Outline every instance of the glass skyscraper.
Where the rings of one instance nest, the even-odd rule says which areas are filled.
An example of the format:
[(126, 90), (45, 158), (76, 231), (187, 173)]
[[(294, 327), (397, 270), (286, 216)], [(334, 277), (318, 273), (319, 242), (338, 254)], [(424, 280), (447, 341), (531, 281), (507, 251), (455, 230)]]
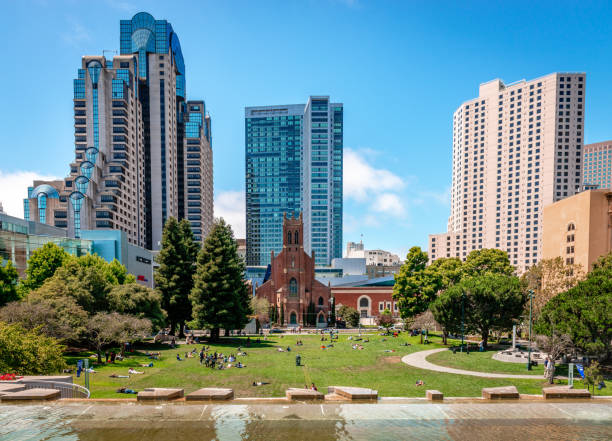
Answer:
[(583, 183), (585, 187), (592, 188), (612, 188), (612, 141), (601, 142), (585, 145), (584, 152)]
[(343, 104), (330, 103), (329, 97), (310, 97), (307, 104), (249, 107), (245, 109), (246, 199), (247, 265), (255, 266), (270, 264), (271, 251), (278, 253), (282, 248), (282, 223), (284, 212), (295, 217), (302, 211), (304, 220), (304, 248), (309, 255), (314, 252), (316, 264), (322, 266), (331, 264), (331, 259), (342, 256), (342, 192)]

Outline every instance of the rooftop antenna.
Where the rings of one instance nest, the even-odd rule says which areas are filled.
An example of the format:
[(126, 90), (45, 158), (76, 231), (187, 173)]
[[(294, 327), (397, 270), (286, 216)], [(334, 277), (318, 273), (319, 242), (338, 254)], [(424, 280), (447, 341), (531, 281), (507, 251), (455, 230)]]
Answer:
[(359, 236), (361, 236), (360, 243), (361, 244), (363, 244), (363, 233)]

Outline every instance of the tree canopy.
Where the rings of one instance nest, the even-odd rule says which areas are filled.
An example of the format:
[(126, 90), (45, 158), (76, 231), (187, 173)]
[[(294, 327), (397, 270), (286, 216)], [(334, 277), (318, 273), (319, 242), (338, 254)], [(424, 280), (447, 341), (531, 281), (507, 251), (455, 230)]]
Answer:
[(16, 269), (13, 265), (11, 261), (3, 261), (0, 257), (0, 307), (8, 303), (19, 299), (19, 296), (17, 288), (19, 275)]
[(217, 339), (221, 328), (229, 330), (236, 329), (242, 329), (248, 321), (248, 317), (251, 313), (250, 300), (250, 291), (244, 279), (245, 265), (243, 259), (237, 254), (237, 245), (234, 239), (232, 229), (222, 218), (215, 222), (198, 255), (196, 271), (194, 278), (194, 285), (190, 295), (193, 306), (193, 316), (198, 325), (211, 331), (211, 339)]
[(46, 336), (36, 329), (28, 330), (19, 324), (8, 324), (0, 321), (0, 372), (7, 373), (15, 373), (21, 375), (45, 375), (59, 372), (65, 365), (63, 354), (63, 348), (56, 339)]
[(509, 276), (515, 274), (515, 269), (511, 264), (507, 252), (499, 249), (480, 249), (470, 252), (462, 266), (462, 278), (479, 276), (489, 273), (499, 274)]
[(402, 318), (410, 318), (426, 311), (430, 304), (435, 298), (442, 285), (442, 280), (440, 276), (431, 271), (427, 270), (426, 265), (428, 260), (427, 253), (422, 251), (420, 247), (412, 247), (407, 255), (406, 259), (399, 272), (395, 277), (395, 282), (393, 290), (393, 297), (397, 302)]
[(159, 329), (164, 326), (166, 317), (165, 311), (161, 307), (161, 296), (159, 292), (134, 282), (134, 283), (113, 286), (108, 295), (109, 311), (112, 311), (137, 317), (138, 318), (145, 318), (150, 320), (155, 330)]
[(195, 241), (188, 221), (184, 219), (179, 222), (173, 217), (169, 217), (165, 224), (162, 236), (161, 249), (155, 260), (159, 265), (155, 270), (154, 276), (156, 285), (156, 290), (161, 294), (162, 306), (167, 312), (171, 335), (179, 325), (179, 334), (182, 334), (185, 322), (192, 318), (192, 304), (189, 298), (193, 285), (193, 278), (195, 271), (195, 263), (198, 251), (198, 245)]
[(42, 247), (33, 251), (27, 263), (26, 276), (22, 283), (26, 290), (31, 290), (39, 288), (44, 282), (55, 274), (56, 270), (62, 266), (71, 256), (65, 250), (52, 242), (48, 242)]
[(539, 319), (536, 325), (536, 332), (550, 336), (554, 330), (564, 334), (568, 334), (576, 347), (588, 354), (611, 356), (612, 324), (612, 254), (600, 258), (593, 266), (593, 269), (586, 278), (569, 290), (554, 297), (543, 308)]

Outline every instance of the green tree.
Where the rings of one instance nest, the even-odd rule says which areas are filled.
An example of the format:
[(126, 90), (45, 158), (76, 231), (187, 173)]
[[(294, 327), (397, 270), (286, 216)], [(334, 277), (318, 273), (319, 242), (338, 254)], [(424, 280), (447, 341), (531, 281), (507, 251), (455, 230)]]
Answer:
[(17, 271), (10, 260), (5, 262), (0, 258), (0, 307), (10, 302), (18, 300), (19, 296), (17, 288), (19, 276)]
[(88, 328), (90, 334), (89, 341), (91, 345), (96, 351), (98, 359), (98, 363), (102, 363), (101, 353), (104, 347), (113, 343), (120, 344), (133, 341), (139, 338), (143, 338), (151, 332), (151, 322), (147, 319), (141, 319), (136, 317), (115, 312), (111, 313), (105, 313), (101, 312), (94, 315), (89, 319)]
[(88, 316), (85, 310), (78, 305), (73, 297), (67, 297), (30, 299), (24, 301), (12, 302), (0, 309), (0, 321), (12, 324), (19, 324), (29, 331), (37, 329), (44, 335), (55, 338), (66, 344), (78, 344), (86, 338), (86, 328)]
[(589, 366), (584, 368), (584, 376), (583, 383), (587, 386), (587, 390), (591, 385), (593, 389), (593, 395), (595, 395), (595, 386), (602, 382), (604, 380), (600, 365), (597, 361), (593, 361)]
[(11, 373), (16, 373), (20, 375), (44, 375), (56, 373), (66, 366), (63, 356), (63, 348), (56, 339), (46, 336), (36, 329), (28, 330), (19, 324), (8, 324), (0, 321), (0, 372)]
[(422, 251), (420, 247), (412, 247), (407, 255), (406, 259), (399, 272), (395, 277), (395, 284), (393, 290), (393, 297), (397, 302), (402, 318), (411, 318), (426, 311), (430, 304), (435, 298), (441, 287), (441, 279), (436, 273), (426, 270), (426, 265), (428, 261), (427, 253)]
[(134, 282), (122, 285), (117, 285), (112, 288), (108, 295), (109, 311), (112, 311), (137, 317), (138, 318), (145, 318), (150, 320), (155, 330), (162, 328), (165, 323), (166, 314), (161, 307), (161, 296), (159, 292)]
[(243, 259), (237, 254), (237, 247), (231, 227), (222, 219), (215, 222), (211, 231), (198, 254), (196, 272), (194, 278), (194, 285), (190, 295), (193, 306), (193, 315), (199, 326), (211, 330), (211, 340), (219, 338), (219, 329), (242, 329), (248, 321), (248, 316), (251, 312), (250, 303), (250, 291), (244, 279), (245, 265)]
[(360, 315), (358, 311), (350, 306), (342, 305), (338, 310), (337, 315), (350, 327), (358, 327), (360, 319)]
[(195, 263), (198, 251), (198, 246), (194, 239), (189, 222), (184, 219), (180, 222), (172, 217), (165, 222), (162, 238), (162, 247), (155, 261), (160, 265), (156, 268), (154, 276), (157, 290), (161, 293), (163, 309), (167, 312), (169, 325), (171, 334), (173, 335), (178, 324), (179, 330), (179, 335), (183, 335), (184, 323), (192, 317), (192, 303), (188, 297), (193, 287), (193, 278), (195, 271)]
[(586, 353), (594, 355), (604, 355), (608, 359), (611, 354), (612, 326), (612, 259), (609, 255), (603, 257), (594, 264), (593, 269), (587, 276), (585, 280), (581, 281), (573, 288), (552, 298), (542, 310), (535, 327), (537, 333), (550, 336), (554, 329), (560, 333), (569, 335), (575, 347)]
[(448, 289), (436, 298), (436, 300), (429, 306), (435, 320), (441, 325), (443, 333), (443, 342), (445, 345), (449, 334), (459, 335), (461, 333), (462, 305), (462, 293), (460, 289)]
[(377, 324), (382, 327), (388, 332), (391, 327), (393, 327), (393, 326), (395, 322), (392, 315), (391, 310), (390, 312), (387, 308), (378, 316), (377, 320)]
[(281, 303), (280, 312), (280, 325), (283, 326), (285, 325), (284, 308), (284, 304)]
[(62, 266), (71, 256), (63, 249), (50, 241), (42, 247), (34, 251), (31, 255), (28, 261), (26, 271), (26, 277), (22, 282), (23, 288), (27, 291), (39, 288), (44, 282), (55, 274), (56, 270)]
[[(526, 301), (526, 295), (518, 277), (486, 272), (484, 275), (466, 278), (459, 283), (448, 288), (440, 297), (446, 296), (457, 302), (459, 306), (464, 302), (465, 323), (467, 331), (481, 334), (485, 348), (491, 331), (508, 331), (520, 316)], [(452, 316), (457, 320), (455, 309)], [(451, 326), (455, 329), (459, 322)], [(442, 302), (450, 301), (444, 298)]]
[(460, 281), (463, 276), (463, 262), (458, 257), (450, 257), (448, 258), (445, 257), (434, 260), (426, 269), (426, 271), (431, 273), (440, 280), (438, 281), (440, 290), (444, 290)]
[(478, 249), (469, 253), (463, 265), (462, 271), (463, 273), (463, 277), (474, 277), (491, 273), (509, 276), (513, 275), (515, 273), (515, 269), (511, 264), (507, 252), (497, 249)]

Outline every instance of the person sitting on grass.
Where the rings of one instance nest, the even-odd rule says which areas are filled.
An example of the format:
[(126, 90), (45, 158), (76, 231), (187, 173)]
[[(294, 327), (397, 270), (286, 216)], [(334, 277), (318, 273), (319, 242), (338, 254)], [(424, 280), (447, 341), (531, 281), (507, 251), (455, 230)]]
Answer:
[(415, 384), (417, 386), (422, 386), (424, 385), (424, 381), (422, 380), (417, 380)]
[(313, 382), (310, 389), (313, 391), (318, 391), (318, 390), (314, 383)]
[(237, 368), (241, 368), (246, 367), (240, 362), (238, 362), (235, 367)]
[(177, 361), (183, 361), (180, 357), (180, 356), (177, 352), (176, 357)]

